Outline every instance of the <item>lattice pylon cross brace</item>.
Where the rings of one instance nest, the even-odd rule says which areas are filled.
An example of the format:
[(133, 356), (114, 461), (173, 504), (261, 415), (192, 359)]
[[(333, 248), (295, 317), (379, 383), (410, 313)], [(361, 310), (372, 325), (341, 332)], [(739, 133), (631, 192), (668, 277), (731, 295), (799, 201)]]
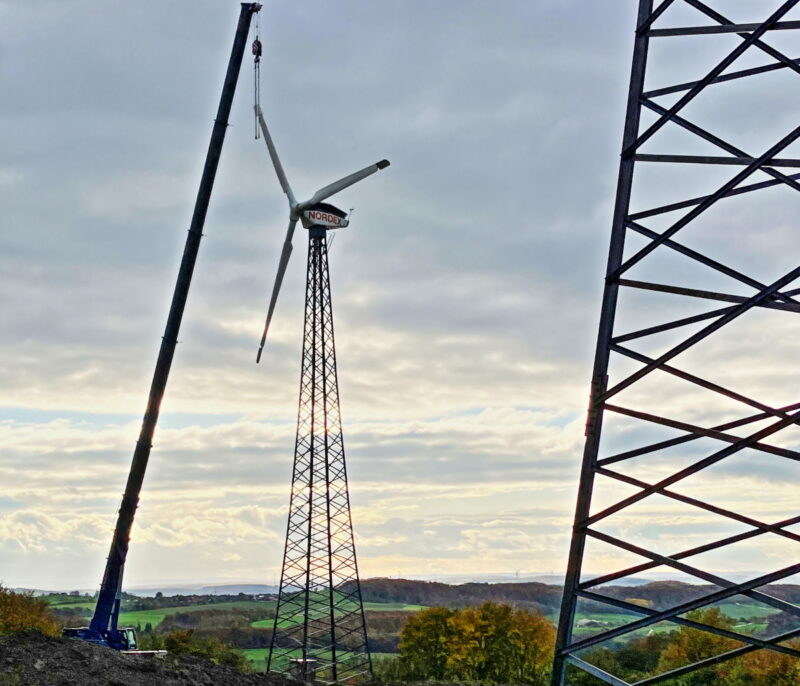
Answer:
[[(662, 622), (691, 627), (736, 641), (737, 648), (639, 680), (636, 684), (655, 684), (759, 650), (770, 650), (800, 658), (800, 652), (784, 642), (800, 635), (800, 607), (769, 594), (764, 587), (800, 572), (800, 562), (737, 583), (687, 560), (768, 534), (796, 547), (800, 537), (788, 528), (800, 522), (800, 514), (770, 523), (675, 490), (693, 476), (747, 449), (797, 462), (800, 452), (768, 442), (777, 434), (800, 423), (800, 402), (777, 408), (678, 366), (677, 359), (750, 311), (761, 310), (798, 314), (800, 288), (786, 289), (800, 277), (800, 265), (766, 283), (676, 240), (676, 235), (726, 199), (781, 185), (793, 191), (800, 191), (800, 174), (784, 174), (779, 167), (800, 167), (800, 160), (778, 156), (800, 137), (799, 125), (758, 155), (749, 153), (684, 117), (685, 106), (717, 85), (781, 70), (800, 73), (800, 60), (788, 57), (767, 42), (768, 32), (800, 30), (800, 21), (784, 19), (800, 0), (788, 0), (770, 5), (768, 18), (753, 24), (736, 24), (702, 0), (640, 0), (611, 239), (592, 380), (581, 475), (558, 629), (552, 686), (563, 686), (569, 664), (615, 686), (627, 686), (627, 682), (582, 659), (581, 652)], [(680, 551), (659, 552), (599, 530), (610, 518), (655, 495), (744, 526), (741, 531)], [(713, 426), (621, 405), (618, 396), (627, 389), (638, 388), (656, 372), (744, 406), (746, 413)], [(697, 80), (644, 91), (650, 39), (721, 34), (737, 35), (741, 42)], [(727, 165), (742, 169), (710, 193), (631, 213), (630, 206), (635, 168), (640, 164)], [(697, 599), (669, 608), (646, 608), (602, 594), (602, 586), (663, 566), (715, 587)], [(693, 622), (684, 613), (724, 602), (740, 594), (797, 618), (797, 628), (767, 639)], [(750, 296), (626, 278), (632, 267), (646, 268), (648, 255), (667, 250), (678, 254), (713, 273), (723, 275), (754, 290)], [(725, 306), (623, 333), (614, 330), (618, 299), (633, 290), (671, 295), (696, 302), (715, 301)], [(665, 450), (710, 438), (719, 445), (703, 457), (652, 483), (625, 472), (629, 459), (660, 456)], [(649, 440), (612, 455), (600, 455), (604, 416), (608, 413), (679, 432), (668, 440)], [(577, 604), (580, 599), (604, 604), (632, 615), (629, 622), (577, 640), (573, 636)], [(642, 146), (670, 127), (678, 127), (724, 152), (721, 156), (642, 153)], [(643, 559), (639, 564), (587, 580), (581, 579), (587, 543), (590, 539)], [(633, 494), (592, 513), (596, 474), (637, 489)], [(649, 356), (629, 345), (666, 332), (679, 333), (682, 327), (703, 325), (658, 356)], [(715, 23), (688, 27), (664, 26), (661, 20), (674, 5), (689, 5)], [(610, 361), (616, 356), (642, 364), (637, 370), (610, 383)], [(737, 68), (740, 56), (759, 50), (774, 60), (759, 67)], [(645, 245), (624, 259), (625, 238), (629, 231), (645, 238)], [(659, 232), (645, 225), (645, 220), (678, 212), (677, 218)], [(642, 131), (639, 122), (643, 108), (655, 113), (656, 120)], [(657, 103), (657, 97), (680, 94), (670, 107)], [(742, 436), (734, 431), (758, 423), (761, 427)], [(756, 172), (767, 176), (766, 180), (749, 180)]]

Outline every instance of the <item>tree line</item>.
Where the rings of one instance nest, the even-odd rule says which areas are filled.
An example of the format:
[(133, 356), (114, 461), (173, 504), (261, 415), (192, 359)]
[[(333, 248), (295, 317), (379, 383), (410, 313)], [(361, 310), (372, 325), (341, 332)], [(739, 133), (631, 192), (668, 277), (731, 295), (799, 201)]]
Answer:
[[(453, 609), (433, 606), (409, 618), (402, 631), (398, 659), (377, 662), (379, 679), (387, 682), (432, 680), (450, 682), (514, 683), (544, 686), (548, 685), (556, 631), (549, 620), (536, 612), (488, 602), (476, 608)], [(622, 644), (592, 650), (580, 655), (582, 659), (627, 682), (632, 683), (729, 652), (746, 644), (730, 638), (687, 626), (680, 626), (671, 630), (635, 637)], [(792, 655), (761, 649), (664, 682), (668, 686), (797, 686), (800, 682), (800, 661)], [(687, 613), (687, 619), (712, 627), (735, 631), (736, 621), (712, 606)], [(567, 681), (572, 686), (601, 686), (604, 682), (578, 669), (570, 668)], [(800, 638), (781, 643), (800, 651)]]

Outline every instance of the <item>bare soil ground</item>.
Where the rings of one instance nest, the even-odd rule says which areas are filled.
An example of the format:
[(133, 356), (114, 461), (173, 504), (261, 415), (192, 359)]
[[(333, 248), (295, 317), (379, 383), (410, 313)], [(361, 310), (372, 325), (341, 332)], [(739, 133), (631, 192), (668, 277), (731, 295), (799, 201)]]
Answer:
[(167, 656), (163, 658), (124, 655), (110, 649), (75, 640), (47, 637), (37, 633), (30, 633), (13, 636), (0, 636), (0, 686), (296, 686), (293, 682), (261, 674), (247, 674), (197, 658), (186, 656)]

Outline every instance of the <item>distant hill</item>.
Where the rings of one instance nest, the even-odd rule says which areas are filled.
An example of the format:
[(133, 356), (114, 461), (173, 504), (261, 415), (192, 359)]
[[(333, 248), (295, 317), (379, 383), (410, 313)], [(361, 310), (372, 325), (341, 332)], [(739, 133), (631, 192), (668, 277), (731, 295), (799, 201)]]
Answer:
[(125, 589), (127, 593), (139, 596), (153, 596), (159, 591), (165, 596), (186, 595), (236, 595), (240, 593), (251, 595), (273, 594), (278, 592), (278, 586), (259, 584), (245, 584), (223, 584), (168, 586), (157, 586), (145, 588), (137, 588)]
[[(441, 605), (449, 607), (463, 607), (489, 601), (500, 602), (537, 609), (545, 614), (558, 613), (562, 595), (562, 586), (536, 582), (502, 583), (468, 583), (456, 585), (434, 582), (400, 579), (375, 578), (362, 581), (361, 586), (363, 599), (368, 602), (426, 605)], [(710, 585), (689, 584), (679, 581), (656, 581), (635, 586), (609, 585), (597, 587), (595, 592), (620, 600), (647, 600), (654, 609), (663, 609), (693, 600), (718, 589)], [(763, 591), (785, 601), (800, 604), (800, 585), (783, 584), (764, 587)], [(585, 612), (608, 612), (609, 605), (587, 602), (581, 605)]]

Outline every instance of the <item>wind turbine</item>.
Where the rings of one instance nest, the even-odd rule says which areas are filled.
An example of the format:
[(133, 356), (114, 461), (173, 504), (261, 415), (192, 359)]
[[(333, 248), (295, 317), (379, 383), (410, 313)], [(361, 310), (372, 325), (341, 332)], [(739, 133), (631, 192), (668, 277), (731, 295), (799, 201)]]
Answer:
[(289, 206), (289, 223), (282, 249), (277, 272), (271, 296), (264, 328), (257, 355), (257, 363), (260, 361), (277, 299), (292, 251), (292, 239), (297, 221), (301, 220), (306, 230), (315, 225), (333, 229), (346, 227), (349, 223), (344, 212), (323, 201), (354, 184), (389, 166), (390, 162), (384, 159), (340, 179), (317, 190), (308, 200), (297, 202), (281, 163), (260, 106), (256, 103), (255, 110), (256, 116), (273, 165), (281, 187), (287, 198)]
[(308, 253), (300, 394), (290, 503), (283, 563), (267, 669), (306, 683), (322, 681), (332, 684), (373, 676), (356, 558), (341, 419), (328, 256), (327, 232), (348, 226), (347, 213), (324, 201), (340, 191), (390, 165), (385, 159), (321, 188), (307, 200), (298, 203), (286, 177), (260, 107), (256, 104), (256, 117), (282, 189), (289, 202), (289, 220), (257, 359), (261, 356), (281, 286), (292, 251), (292, 238), (298, 220), (308, 231)]

